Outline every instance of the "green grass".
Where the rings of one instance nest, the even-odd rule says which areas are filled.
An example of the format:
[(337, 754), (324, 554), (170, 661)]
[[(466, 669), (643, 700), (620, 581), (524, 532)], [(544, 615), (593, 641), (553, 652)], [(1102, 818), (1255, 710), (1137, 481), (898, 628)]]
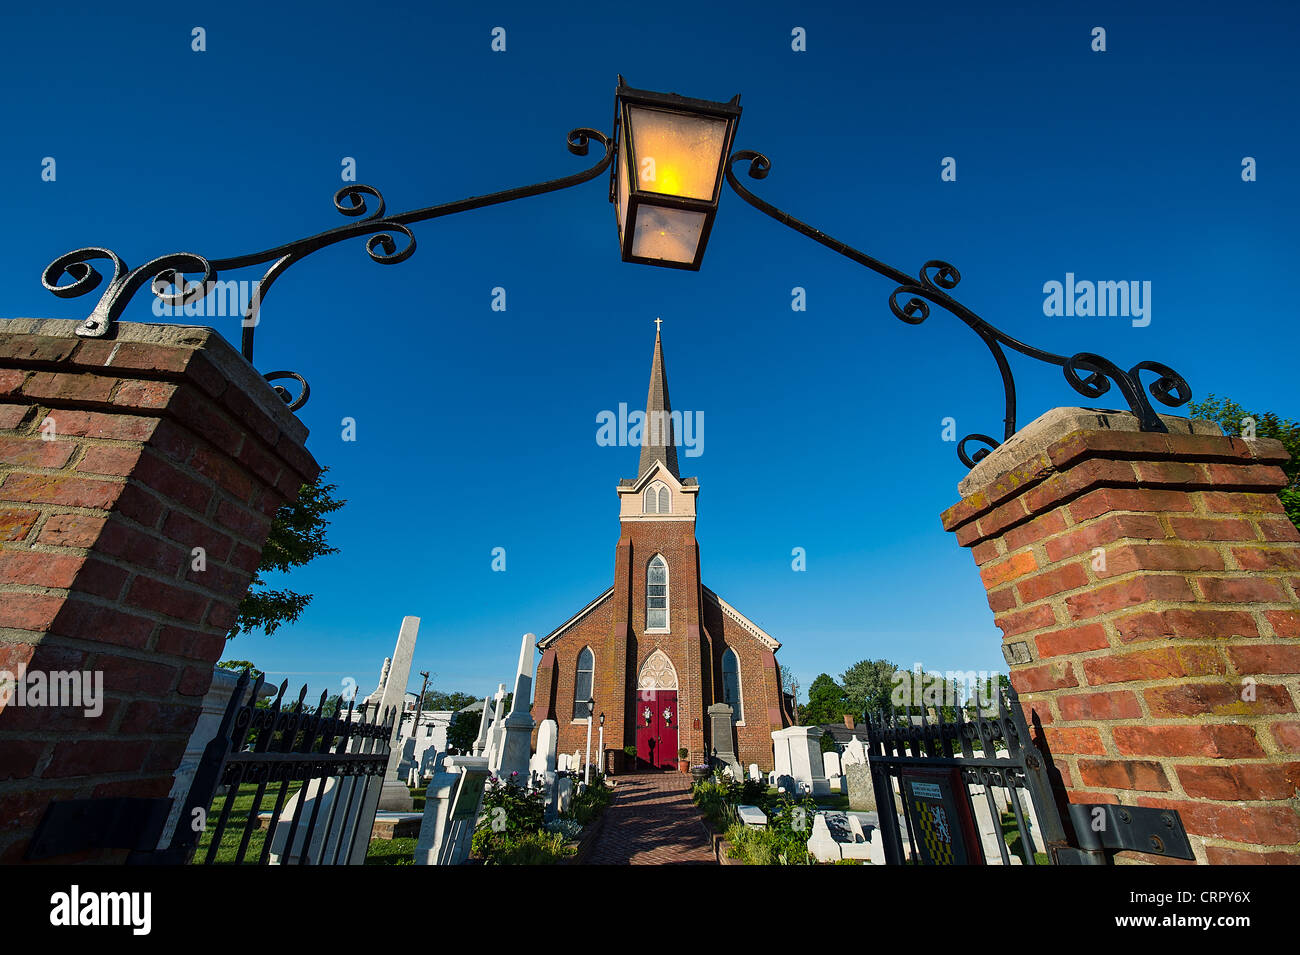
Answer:
[[(233, 801), (229, 818), (214, 860), (215, 864), (234, 864), (245, 823), (251, 810), (257, 789), (257, 784), (248, 783), (241, 785)], [(371, 841), (365, 861), (366, 865), (414, 865), (415, 838), (400, 838), (391, 840), (375, 839)], [(208, 816), (208, 825), (201, 837), (191, 864), (203, 864), (227, 797), (219, 795), (214, 801)], [(258, 862), (267, 833), (266, 829), (255, 829), (250, 836), (248, 847), (243, 857), (243, 865)], [(273, 811), (280, 784), (270, 784), (259, 806), (259, 812)], [(416, 802), (416, 811), (422, 811), (425, 791), (420, 789), (412, 792)], [(302, 786), (300, 782), (289, 784), (286, 800)], [(308, 824), (305, 818), (299, 825), (304, 827)]]
[[(1014, 812), (1004, 812), (1001, 816), (1001, 822), (1004, 838), (1008, 846), (1009, 853), (1020, 856), (1023, 862), (1024, 856), (1021, 836), (1016, 823)], [(1039, 865), (1050, 865), (1050, 859), (1046, 853), (1034, 852), (1034, 862)]]
[(390, 839), (371, 839), (364, 865), (414, 865), (414, 856), (417, 839), (412, 837)]
[[(216, 864), (234, 864), (244, 829), (244, 825), (249, 816), (257, 790), (257, 784), (245, 783), (240, 786), (231, 806), (230, 814), (214, 859)], [(204, 861), (228, 797), (218, 795), (214, 800), (208, 815), (206, 828), (201, 837), (193, 859), (196, 864)], [(267, 834), (265, 829), (256, 829), (251, 834), (248, 847), (243, 857), (244, 863), (255, 863), (259, 857)], [(268, 784), (258, 809), (259, 813), (274, 810), (280, 784)], [(302, 787), (300, 782), (289, 783), (286, 799)]]

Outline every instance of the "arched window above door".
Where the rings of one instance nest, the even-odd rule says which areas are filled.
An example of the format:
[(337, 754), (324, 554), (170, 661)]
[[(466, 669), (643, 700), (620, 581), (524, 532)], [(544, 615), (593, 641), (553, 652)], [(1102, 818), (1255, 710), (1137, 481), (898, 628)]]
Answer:
[(646, 587), (646, 631), (665, 631), (669, 630), (668, 589), (669, 584), (667, 563), (661, 555), (656, 555), (649, 563), (647, 568)]

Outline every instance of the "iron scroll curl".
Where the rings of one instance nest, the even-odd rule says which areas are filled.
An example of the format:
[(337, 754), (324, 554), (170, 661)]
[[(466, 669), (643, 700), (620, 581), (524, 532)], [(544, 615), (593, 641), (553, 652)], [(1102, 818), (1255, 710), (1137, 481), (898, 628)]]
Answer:
[[(767, 156), (754, 150), (738, 150), (729, 157), (723, 171), (728, 184), (743, 200), (768, 216), (853, 261), (896, 283), (887, 300), (892, 315), (909, 325), (918, 325), (930, 318), (932, 304), (961, 320), (984, 342), (996, 364), (1003, 385), (1005, 414), (1002, 442), (1017, 432), (1017, 398), (1014, 378), (1006, 355), (1007, 349), (1060, 368), (1073, 391), (1092, 399), (1108, 392), (1113, 381), (1145, 432), (1165, 432), (1169, 430), (1151, 404), (1151, 398), (1168, 407), (1179, 407), (1191, 401), (1192, 391), (1185, 379), (1166, 364), (1142, 360), (1127, 371), (1096, 353), (1080, 352), (1070, 356), (1056, 354), (1022, 342), (994, 326), (949, 294), (961, 282), (962, 275), (955, 265), (940, 259), (927, 260), (914, 277), (819, 230), (752, 193), (736, 176), (735, 165), (747, 161), (750, 179), (761, 180), (768, 177), (773, 165)], [(957, 455), (966, 466), (971, 468), (1002, 443), (983, 433), (972, 433), (957, 442)], [(1144, 370), (1158, 376), (1145, 388), (1140, 377)], [(973, 441), (987, 445), (971, 454), (966, 446)]]
[[(241, 354), (252, 362), (255, 330), (260, 320), (261, 303), (280, 275), (293, 265), (321, 249), (352, 238), (366, 236), (365, 251), (377, 264), (394, 265), (408, 260), (416, 251), (416, 240), (411, 224), (573, 187), (601, 176), (613, 161), (612, 137), (588, 126), (570, 130), (565, 141), (570, 154), (587, 156), (592, 140), (604, 147), (601, 157), (587, 169), (559, 178), (389, 215), (383, 195), (376, 187), (359, 183), (350, 184), (337, 191), (332, 200), (337, 213), (356, 221), (258, 252), (214, 260), (191, 252), (168, 253), (132, 270), (117, 253), (102, 247), (84, 247), (58, 257), (42, 272), (42, 285), (60, 299), (84, 296), (104, 285), (97, 304), (75, 332), (82, 338), (107, 337), (135, 295), (146, 284), (158, 299), (170, 307), (199, 303), (214, 291), (223, 273), (258, 266), (264, 266), (241, 317)], [(306, 403), (310, 390), (304, 377), (294, 372), (278, 371), (264, 377), (292, 378), (302, 386), (296, 399), (281, 385), (276, 391), (294, 411)], [(103, 260), (111, 264), (112, 274), (105, 285), (103, 276), (93, 263)], [(181, 277), (197, 273), (201, 276), (195, 282)]]

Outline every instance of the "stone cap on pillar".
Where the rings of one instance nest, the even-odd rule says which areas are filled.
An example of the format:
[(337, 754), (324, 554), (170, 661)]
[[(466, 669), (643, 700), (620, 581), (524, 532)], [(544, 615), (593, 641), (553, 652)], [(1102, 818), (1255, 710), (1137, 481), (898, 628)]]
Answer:
[[(1138, 417), (1127, 411), (1070, 407), (1059, 407), (1047, 411), (1019, 430), (976, 464), (959, 483), (958, 492), (964, 498), (994, 483), (1001, 477), (1026, 462), (1037, 458), (1058, 441), (1075, 432), (1098, 430), (1141, 433)], [(1208, 420), (1167, 415), (1158, 415), (1171, 434), (1193, 434), (1223, 436), (1222, 428)]]
[[(241, 404), (250, 404), (283, 434), (300, 445), (306, 443), (308, 429), (287, 406), (271, 385), (218, 330), (209, 327), (159, 323), (116, 322), (114, 337), (98, 339), (78, 337), (75, 332), (84, 323), (70, 319), (12, 318), (0, 320), (0, 333), (7, 337), (5, 356), (16, 363), (34, 365), (59, 363), (69, 370), (78, 366), (103, 372), (116, 368), (137, 372), (151, 372), (162, 378), (191, 377), (208, 396), (230, 406), (227, 396)], [(161, 353), (158, 345), (171, 350)], [(161, 354), (170, 356), (160, 361)]]
[(1281, 442), (1265, 438), (1250, 440), (1225, 436), (1214, 422), (1161, 415), (1169, 433), (1140, 432), (1136, 418), (1128, 412), (1060, 407), (1039, 417), (980, 461), (958, 487), (963, 499), (941, 514), (944, 529), (955, 532), (960, 545), (972, 546), (1096, 488), (1174, 488), (1274, 493), (1288, 483), (1280, 466), (1291, 458)]

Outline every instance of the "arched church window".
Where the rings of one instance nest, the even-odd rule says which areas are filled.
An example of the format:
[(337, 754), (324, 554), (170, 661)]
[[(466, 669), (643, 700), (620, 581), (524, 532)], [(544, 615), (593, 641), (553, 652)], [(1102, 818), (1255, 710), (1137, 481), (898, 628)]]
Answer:
[(647, 597), (646, 622), (646, 630), (669, 630), (668, 617), (668, 570), (666, 562), (661, 555), (657, 555), (650, 561), (647, 571), (647, 582), (646, 593)]
[(590, 647), (585, 647), (578, 656), (574, 695), (573, 719), (585, 719), (591, 716), (587, 704), (592, 697), (594, 666), (594, 654)]
[(661, 486), (658, 493), (658, 512), (661, 514), (667, 514), (671, 513), (670, 491), (667, 486)]
[(738, 656), (733, 649), (728, 648), (723, 655), (722, 662), (722, 667), (724, 702), (732, 707), (734, 722), (738, 723), (744, 720), (740, 676), (740, 670)]

